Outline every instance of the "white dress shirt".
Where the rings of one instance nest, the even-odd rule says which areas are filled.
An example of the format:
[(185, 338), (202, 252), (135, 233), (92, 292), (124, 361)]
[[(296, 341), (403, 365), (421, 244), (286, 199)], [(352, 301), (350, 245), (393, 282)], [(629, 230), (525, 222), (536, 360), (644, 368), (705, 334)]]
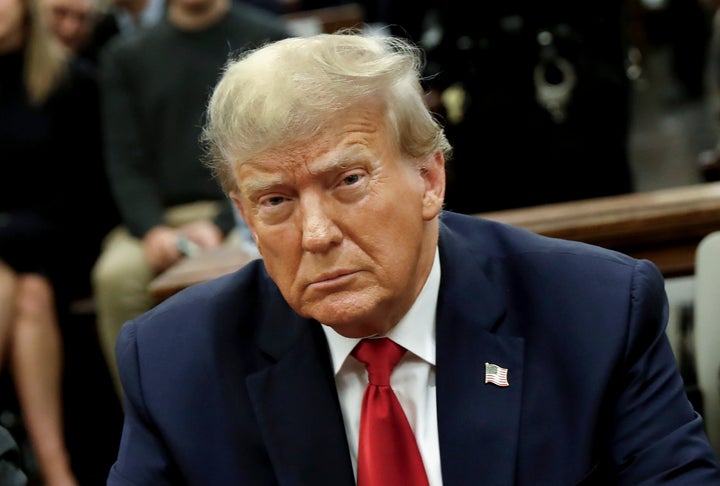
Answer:
[[(437, 419), (435, 369), (436, 362), (435, 317), (440, 278), (439, 252), (436, 248), (434, 261), (430, 274), (421, 292), (409, 311), (386, 336), (408, 350), (393, 371), (390, 382), (414, 432), (428, 477), (430, 486), (442, 486)], [(327, 326), (322, 326), (330, 347), (337, 389), (344, 420), (354, 472), (357, 479), (357, 463), (359, 431), (362, 397), (368, 382), (365, 366), (349, 354), (361, 339), (343, 337)]]

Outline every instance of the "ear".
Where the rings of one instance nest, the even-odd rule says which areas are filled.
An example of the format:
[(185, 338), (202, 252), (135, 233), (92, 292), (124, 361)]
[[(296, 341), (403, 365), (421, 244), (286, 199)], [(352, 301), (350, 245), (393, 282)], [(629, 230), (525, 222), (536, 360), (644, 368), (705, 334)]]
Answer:
[(257, 242), (257, 238), (256, 233), (254, 226), (254, 222), (248, 217), (249, 215), (246, 209), (242, 203), (242, 199), (237, 191), (230, 191), (229, 195), (235, 206), (239, 212), (244, 221), (247, 225), (250, 230), (254, 240)]
[(423, 219), (427, 221), (431, 220), (437, 216), (441, 210), (444, 202), (445, 187), (446, 183), (445, 166), (445, 161), (442, 152), (438, 150), (430, 157), (426, 161), (421, 170), (421, 174), (423, 178), (425, 186), (425, 190), (423, 194)]

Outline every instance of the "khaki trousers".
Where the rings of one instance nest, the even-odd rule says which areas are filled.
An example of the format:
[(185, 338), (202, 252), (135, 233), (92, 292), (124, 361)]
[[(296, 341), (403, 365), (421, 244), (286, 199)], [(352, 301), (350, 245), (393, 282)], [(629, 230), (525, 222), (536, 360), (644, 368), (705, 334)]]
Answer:
[[(123, 395), (115, 357), (115, 345), (120, 329), (125, 322), (149, 310), (157, 303), (149, 295), (148, 286), (156, 274), (145, 259), (142, 250), (141, 240), (131, 235), (125, 227), (121, 226), (110, 231), (103, 243), (103, 249), (92, 271), (93, 294), (96, 302), (98, 334), (101, 348), (119, 397)], [(172, 227), (178, 227), (193, 221), (205, 219), (213, 219), (219, 211), (219, 205), (215, 202), (203, 201), (169, 208), (165, 214), (165, 223)]]

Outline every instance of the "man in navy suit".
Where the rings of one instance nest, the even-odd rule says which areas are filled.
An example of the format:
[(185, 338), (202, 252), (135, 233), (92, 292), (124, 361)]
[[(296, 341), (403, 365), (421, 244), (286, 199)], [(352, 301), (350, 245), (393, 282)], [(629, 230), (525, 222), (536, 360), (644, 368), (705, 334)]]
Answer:
[(407, 350), (389, 379), (416, 439), (428, 483), (433, 486), (620, 484), (720, 485), (719, 463), (706, 438), (703, 421), (690, 404), (665, 333), (667, 305), (662, 276), (652, 263), (586, 244), (547, 238), (507, 225), (443, 211), (446, 159), (451, 149), (439, 125), (425, 106), (418, 76), (421, 66), (417, 50), (399, 39), (344, 33), (280, 40), (231, 61), (210, 98), (204, 136), (214, 173), (248, 224), (262, 257), (232, 274), (188, 288), (123, 326), (116, 350), (125, 396), (125, 422), (118, 458), (109, 475), (109, 485), (354, 485), (357, 477), (362, 395), (367, 382), (365, 369), (351, 352), (362, 338), (386, 336)]

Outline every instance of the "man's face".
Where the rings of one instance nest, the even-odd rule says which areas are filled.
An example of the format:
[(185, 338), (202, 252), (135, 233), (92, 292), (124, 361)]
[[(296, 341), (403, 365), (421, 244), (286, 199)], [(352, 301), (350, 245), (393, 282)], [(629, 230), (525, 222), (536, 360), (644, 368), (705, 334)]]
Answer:
[(64, 46), (74, 52), (76, 52), (86, 44), (90, 37), (94, 21), (93, 0), (42, 0), (43, 14), (51, 30)]
[(386, 332), (407, 312), (424, 285), (434, 257), (438, 228), (437, 216), (441, 208), (445, 181), (443, 156), (439, 153), (422, 162), (422, 168), (413, 161), (400, 159), (377, 108), (361, 107), (341, 116), (327, 129), (312, 139), (262, 153), (236, 169), (239, 193), (232, 196), (254, 235), (268, 271), (290, 305), (301, 315), (314, 318), (348, 337), (357, 337)]

